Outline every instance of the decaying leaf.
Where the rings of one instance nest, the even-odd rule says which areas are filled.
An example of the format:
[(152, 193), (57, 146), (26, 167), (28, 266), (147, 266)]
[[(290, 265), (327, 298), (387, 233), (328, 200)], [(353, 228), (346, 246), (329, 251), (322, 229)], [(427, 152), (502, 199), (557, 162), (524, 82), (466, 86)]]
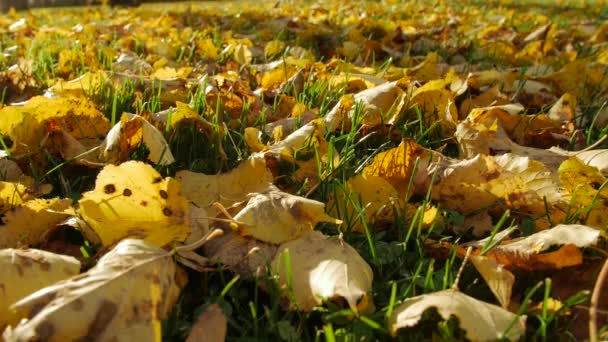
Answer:
[(34, 249), (2, 249), (0, 252), (0, 267), (2, 271), (0, 274), (0, 309), (0, 329), (2, 330), (7, 325), (13, 325), (17, 323), (21, 317), (8, 308), (15, 302), (34, 292), (59, 281), (77, 275), (80, 271), (80, 262), (75, 258)]
[(324, 203), (293, 195), (281, 191), (275, 188), (265, 192), (252, 195), (245, 207), (238, 212), (233, 218), (237, 222), (239, 232), (243, 235), (252, 237), (261, 241), (278, 244), (295, 239), (307, 232), (313, 230), (316, 224), (320, 222), (329, 222), (338, 224), (342, 222), (326, 214)]
[(150, 153), (148, 159), (155, 164), (164, 165), (172, 164), (175, 160), (164, 137), (160, 131), (142, 117), (136, 114), (124, 113), (121, 118), (120, 122), (115, 125), (108, 133), (106, 138), (101, 147), (103, 153), (103, 157), (107, 160), (114, 163), (119, 163), (126, 160), (134, 149), (143, 143), (149, 149)]
[(142, 162), (130, 161), (117, 166), (109, 165), (102, 169), (97, 177), (94, 191), (85, 192), (79, 203), (79, 208), (78, 212), (99, 237), (104, 246), (109, 246), (124, 238), (131, 237), (141, 238), (150, 243), (157, 246), (163, 246), (173, 241), (184, 241), (191, 231), (191, 220), (188, 201), (180, 194), (181, 188), (180, 183), (171, 177), (163, 179), (157, 171), (151, 166)]
[(138, 340), (160, 341), (162, 336), (161, 325), (175, 303), (184, 284), (179, 278), (179, 272), (172, 258), (172, 254), (142, 240), (126, 239), (117, 244), (114, 249), (102, 257), (94, 268), (85, 273), (42, 289), (15, 303), (12, 307), (19, 314), (28, 318), (16, 326), (7, 328), (3, 335), (5, 341), (24, 341), (43, 340), (47, 341), (88, 340), (115, 340), (119, 341)]
[(279, 284), (286, 299), (290, 302), (290, 306), (305, 311), (310, 311), (315, 307), (322, 304), (324, 300), (335, 300), (342, 297), (351, 309), (357, 312), (369, 312), (374, 310), (371, 294), (371, 289), (373, 274), (370, 267), (352, 247), (340, 239), (328, 237), (316, 231), (305, 233), (300, 238), (282, 244), (272, 262), (272, 272), (279, 276)]
[(497, 306), (481, 301), (452, 289), (409, 298), (395, 308), (390, 323), (390, 330), (393, 336), (397, 335), (399, 329), (415, 326), (420, 320), (424, 312), (434, 307), (445, 321), (453, 315), (459, 320), (460, 327), (466, 331), (466, 338), (473, 341), (491, 341), (506, 338), (512, 341), (517, 341), (525, 331), (526, 316), (518, 316)]

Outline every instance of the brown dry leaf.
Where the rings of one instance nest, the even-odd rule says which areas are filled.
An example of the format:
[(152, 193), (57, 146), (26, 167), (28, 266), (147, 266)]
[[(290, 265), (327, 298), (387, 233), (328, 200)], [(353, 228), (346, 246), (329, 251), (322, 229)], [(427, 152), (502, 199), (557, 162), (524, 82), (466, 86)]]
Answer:
[(374, 308), (371, 295), (373, 275), (370, 267), (355, 249), (339, 238), (328, 237), (317, 231), (311, 231), (294, 240), (288, 242), (281, 245), (272, 262), (272, 272), (279, 277), (279, 285), (283, 292), (284, 297), (289, 301), (291, 307), (304, 311), (310, 311), (315, 307), (321, 305), (324, 300), (334, 300), (342, 297), (353, 311), (362, 313), (373, 312)]
[(227, 326), (227, 320), (218, 304), (210, 304), (199, 316), (194, 323), (186, 340), (186, 342), (222, 342), (226, 340)]
[[(465, 330), (467, 339), (475, 341), (491, 341), (506, 338), (512, 341), (517, 341), (525, 332), (525, 326), (526, 316), (518, 316), (497, 306), (481, 301), (452, 289), (409, 298), (395, 308), (389, 324), (392, 336), (396, 336), (399, 329), (413, 327), (420, 321), (424, 312), (431, 308), (435, 308), (443, 319), (447, 320), (453, 315), (458, 318), (460, 327)], [(515, 324), (511, 326), (514, 320)]]
[(191, 226), (199, 222), (192, 222), (189, 204), (185, 197), (181, 195), (181, 184), (173, 178), (164, 178), (151, 166), (142, 162), (134, 161), (129, 161), (118, 166), (108, 165), (98, 174), (94, 190), (84, 193), (79, 203), (78, 213), (95, 232), (99, 237), (104, 246), (109, 246), (127, 237), (137, 237), (157, 246), (163, 246), (174, 241), (184, 241), (191, 232)]
[(402, 203), (401, 196), (388, 181), (381, 177), (371, 175), (359, 174), (348, 179), (344, 185), (336, 188), (329, 198), (327, 206), (331, 215), (339, 218), (345, 222), (353, 231), (364, 232), (370, 223), (374, 223), (378, 225), (394, 221), (394, 207), (398, 208), (402, 207)]
[(342, 224), (341, 220), (336, 219), (326, 214), (324, 203), (293, 195), (276, 189), (271, 189), (262, 193), (252, 194), (246, 206), (235, 215), (234, 219), (238, 225), (238, 232), (245, 236), (250, 236), (258, 240), (275, 244), (280, 244), (297, 238), (303, 234), (314, 229), (318, 222), (330, 222), (336, 224)]
[(370, 164), (363, 169), (362, 173), (367, 176), (377, 176), (385, 179), (401, 194), (401, 198), (405, 198), (411, 178), (415, 172), (414, 168), (417, 158), (425, 158), (430, 155), (424, 148), (411, 139), (403, 139), (398, 147), (387, 150), (376, 155)]
[(492, 218), (486, 210), (480, 212), (465, 216), (463, 223), (453, 228), (456, 234), (462, 234), (470, 230), (474, 236), (479, 237), (483, 236), (492, 231), (494, 227), (492, 222)]
[(478, 255), (473, 255), (470, 260), (475, 267), (482, 276), (490, 289), (498, 300), (502, 307), (506, 309), (508, 308), (510, 303), (513, 285), (515, 281), (515, 276), (502, 265), (490, 258)]
[(16, 247), (23, 246), (31, 246), (39, 244), (44, 234), (51, 230), (58, 224), (67, 219), (74, 212), (71, 207), (72, 201), (68, 199), (52, 198), (54, 199), (34, 199), (26, 202), (13, 210), (6, 213), (2, 219), (2, 224), (0, 227), (0, 248)]
[(12, 325), (17, 324), (20, 318), (9, 307), (14, 303), (32, 293), (47, 286), (49, 286), (61, 280), (77, 275), (80, 271), (81, 264), (78, 260), (72, 257), (34, 249), (4, 249), (0, 251), (0, 267), (3, 271), (0, 274), (0, 288), (4, 289), (0, 293), (0, 330), (4, 330), (5, 325)]
[(108, 133), (105, 140), (101, 146), (101, 150), (105, 159), (110, 162), (115, 163), (119, 163), (127, 160), (133, 150), (141, 144), (144, 143), (150, 152), (148, 159), (155, 164), (164, 165), (172, 164), (175, 160), (163, 135), (159, 130), (142, 117), (135, 114), (123, 113), (120, 122), (115, 125)]
[(183, 284), (172, 254), (142, 240), (128, 239), (120, 242), (115, 248), (100, 259), (96, 266), (85, 273), (42, 289), (17, 302), (12, 306), (19, 314), (28, 318), (16, 326), (7, 328), (2, 335), (6, 341), (30, 341), (34, 340), (55, 341), (88, 340), (109, 340), (124, 341), (135, 340), (160, 341), (162, 336), (161, 325), (177, 300)]
[(601, 229), (606, 229), (608, 226), (608, 218), (605, 214), (608, 209), (608, 187), (605, 186), (607, 180), (596, 167), (585, 165), (580, 159), (573, 157), (563, 162), (560, 166), (558, 171), (560, 181), (567, 195), (570, 199), (571, 213), (577, 216), (580, 221), (588, 225)]
[(64, 98), (49, 98), (38, 96), (32, 98), (23, 105), (15, 106), (8, 106), (0, 109), (0, 116), (2, 120), (0, 124), (0, 135), (4, 136), (4, 140), (9, 137), (12, 142), (11, 153), (16, 156), (28, 153), (37, 153), (44, 135), (45, 121), (54, 119), (60, 127), (77, 140), (94, 139), (105, 135), (110, 128), (109, 122), (93, 103), (85, 98), (70, 97)]
[(184, 170), (177, 172), (175, 178), (181, 182), (183, 195), (201, 208), (207, 208), (217, 201), (225, 207), (229, 207), (238, 202), (246, 200), (249, 193), (263, 192), (272, 184), (273, 180), (272, 173), (267, 169), (266, 164), (263, 158), (257, 158), (254, 156), (242, 162), (234, 169), (226, 173), (215, 175), (208, 175)]
[(21, 169), (16, 162), (12, 160), (3, 158), (4, 159), (0, 159), (0, 181), (5, 182), (18, 182), (23, 174)]
[(204, 255), (209, 258), (212, 262), (223, 265), (242, 276), (248, 278), (257, 275), (262, 275), (271, 261), (277, 250), (277, 246), (262, 242), (252, 238), (242, 236), (230, 229), (223, 231), (223, 235), (210, 240), (203, 246)]
[[(509, 268), (529, 271), (538, 270), (550, 270), (579, 265), (582, 263), (582, 254), (579, 248), (592, 246), (596, 243), (600, 235), (600, 231), (588, 226), (571, 224), (571, 225), (561, 224), (549, 229), (538, 232), (525, 238), (507, 241), (502, 244), (491, 249), (486, 255)], [(545, 253), (540, 253), (556, 245), (563, 246), (556, 250)]]

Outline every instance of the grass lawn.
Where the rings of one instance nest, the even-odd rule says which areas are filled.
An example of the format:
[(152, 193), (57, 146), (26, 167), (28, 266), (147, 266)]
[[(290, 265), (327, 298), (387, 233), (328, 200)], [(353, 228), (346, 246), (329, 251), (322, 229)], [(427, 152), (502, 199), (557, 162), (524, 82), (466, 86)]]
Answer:
[[(138, 7), (45, 8), (0, 14), (0, 248), (34, 248), (72, 256), (81, 263), (70, 289), (56, 290), (47, 301), (25, 296), (70, 277), (48, 278), (24, 293), (0, 296), (0, 327), (7, 341), (114, 337), (180, 341), (201, 329), (219, 340), (225, 324), (227, 341), (489, 340), (608, 340), (608, 285), (604, 285), (608, 196), (608, 4), (604, 1), (394, 1), (240, 1), (146, 3)], [(125, 256), (112, 268), (106, 260), (129, 238), (144, 240), (149, 252)], [(121, 272), (132, 277), (120, 290), (96, 290), (74, 280), (104, 274), (106, 287), (126, 281)], [(0, 279), (3, 288), (16, 289), (30, 277), (17, 273)], [(65, 298), (77, 297), (94, 320), (75, 314)], [(166, 264), (144, 270), (157, 257)], [(14, 302), (19, 313), (7, 313)]]

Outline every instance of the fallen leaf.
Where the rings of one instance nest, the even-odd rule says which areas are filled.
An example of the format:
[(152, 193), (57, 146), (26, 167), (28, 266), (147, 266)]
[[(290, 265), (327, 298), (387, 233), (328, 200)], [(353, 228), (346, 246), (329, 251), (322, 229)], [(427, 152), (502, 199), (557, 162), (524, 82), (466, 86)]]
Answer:
[(109, 246), (127, 237), (137, 237), (157, 246), (163, 246), (174, 241), (184, 241), (191, 231), (191, 225), (189, 211), (189, 205), (185, 197), (180, 194), (181, 187), (179, 182), (171, 177), (163, 179), (153, 167), (142, 162), (134, 161), (129, 161), (118, 166), (108, 165), (98, 174), (94, 190), (84, 193), (82, 198), (79, 202), (78, 212), (87, 224), (91, 226), (100, 239), (104, 246)]
[(515, 281), (515, 276), (502, 265), (490, 258), (478, 255), (473, 255), (470, 259), (472, 263), (481, 275), (490, 289), (498, 300), (502, 307), (506, 309), (508, 308), (510, 303), (513, 285)]
[(238, 225), (238, 231), (245, 236), (250, 236), (258, 240), (275, 244), (280, 244), (297, 238), (303, 234), (314, 229), (315, 225), (320, 222), (330, 222), (336, 224), (343, 222), (326, 214), (324, 203), (289, 194), (276, 189), (272, 189), (262, 193), (252, 194), (245, 207), (235, 215), (234, 219)]
[(108, 253), (101, 258), (95, 267), (85, 273), (63, 281), (37, 291), (15, 303), (12, 307), (19, 314), (28, 318), (17, 325), (6, 329), (3, 336), (6, 341), (25, 340), (65, 341), (78, 339), (91, 340), (123, 340), (140, 339), (154, 341), (160, 341), (162, 336), (161, 324), (177, 300), (183, 284), (178, 281), (178, 270), (172, 258), (172, 254), (141, 240), (129, 239), (120, 242)]
[(209, 175), (184, 170), (177, 172), (175, 177), (182, 185), (182, 192), (184, 196), (202, 208), (207, 208), (217, 201), (225, 207), (229, 207), (235, 203), (246, 200), (249, 193), (262, 192), (266, 190), (272, 184), (273, 178), (272, 174), (267, 168), (264, 159), (252, 157), (242, 162), (234, 169), (226, 173), (215, 175)]
[(107, 135), (101, 147), (104, 159), (114, 163), (119, 163), (127, 160), (133, 150), (143, 143), (149, 149), (150, 153), (147, 159), (156, 164), (163, 165), (172, 164), (175, 160), (165, 139), (162, 133), (146, 120), (142, 117), (136, 114), (124, 113), (121, 118), (120, 122), (113, 126)]
[(322, 304), (324, 300), (335, 300), (342, 297), (354, 312), (369, 312), (374, 310), (371, 295), (371, 289), (373, 274), (370, 267), (352, 247), (340, 239), (328, 237), (316, 231), (305, 233), (300, 238), (282, 244), (272, 262), (272, 272), (279, 277), (279, 285), (283, 292), (284, 297), (289, 301), (291, 307), (304, 311), (310, 311), (315, 307)]
[(448, 320), (453, 314), (459, 321), (460, 327), (465, 330), (467, 339), (475, 341), (491, 341), (506, 338), (512, 341), (518, 340), (525, 332), (525, 326), (526, 316), (518, 316), (497, 306), (483, 302), (460, 292), (451, 289), (409, 298), (395, 308), (389, 324), (392, 336), (396, 336), (399, 329), (415, 326), (421, 319), (424, 312), (431, 308), (435, 308), (444, 320)]
[(262, 275), (266, 270), (277, 250), (277, 246), (262, 242), (250, 237), (243, 237), (231, 229), (226, 229), (222, 235), (207, 242), (203, 247), (204, 255), (209, 258), (212, 262), (220, 264), (227, 267), (242, 276), (248, 278), (258, 275)]
[(52, 198), (54, 199), (33, 199), (22, 204), (13, 210), (4, 214), (0, 228), (0, 248), (14, 248), (22, 246), (33, 246), (40, 243), (43, 235), (65, 220), (73, 213), (73, 209), (71, 208), (72, 200), (68, 199)]
[(39, 146), (44, 134), (45, 121), (54, 120), (69, 134), (78, 140), (89, 139), (96, 139), (105, 135), (110, 128), (108, 121), (102, 113), (97, 109), (93, 103), (85, 98), (70, 97), (64, 98), (49, 98), (38, 96), (31, 99), (22, 105), (8, 106), (0, 109), (0, 115), (3, 119), (0, 124), (0, 134), (12, 141), (11, 153), (16, 156), (28, 153), (39, 153)]
[(343, 186), (337, 186), (331, 195), (327, 206), (331, 215), (341, 219), (349, 229), (359, 232), (364, 232), (370, 223), (374, 222), (379, 225), (383, 223), (393, 222), (394, 218), (394, 209), (402, 206), (401, 196), (388, 181), (381, 177), (371, 175), (359, 174), (348, 179)]
[(0, 275), (0, 286), (3, 290), (0, 293), (0, 329), (3, 330), (6, 325), (13, 325), (17, 323), (21, 317), (11, 310), (9, 308), (12, 304), (34, 292), (59, 281), (77, 275), (80, 271), (81, 264), (78, 260), (72, 257), (52, 253), (35, 249), (2, 249), (0, 252), (0, 264), (3, 271)]

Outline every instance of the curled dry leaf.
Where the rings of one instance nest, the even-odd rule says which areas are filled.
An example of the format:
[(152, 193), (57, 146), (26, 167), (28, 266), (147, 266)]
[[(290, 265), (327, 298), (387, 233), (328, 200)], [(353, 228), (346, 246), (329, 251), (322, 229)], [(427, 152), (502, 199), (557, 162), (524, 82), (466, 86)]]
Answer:
[(79, 261), (75, 258), (34, 249), (4, 249), (0, 251), (0, 267), (2, 271), (0, 274), (0, 309), (0, 330), (3, 330), (6, 325), (13, 325), (17, 323), (21, 317), (11, 310), (9, 308), (12, 304), (32, 293), (47, 286), (49, 286), (61, 280), (69, 278), (78, 274), (81, 266)]
[(502, 265), (490, 258), (478, 255), (473, 255), (470, 259), (472, 263), (482, 276), (488, 286), (500, 303), (503, 308), (507, 309), (511, 300), (512, 288), (515, 281), (515, 276)]
[(150, 153), (148, 159), (155, 164), (164, 165), (172, 164), (175, 160), (163, 135), (159, 130), (142, 117), (136, 114), (124, 113), (121, 118), (120, 122), (115, 125), (108, 133), (101, 147), (102, 152), (105, 159), (113, 163), (119, 163), (126, 160), (136, 147), (143, 143), (149, 149)]
[(42, 289), (15, 303), (12, 307), (19, 314), (29, 319), (21, 321), (17, 326), (7, 328), (3, 335), (5, 341), (40, 341), (103, 340), (130, 341), (135, 340), (160, 341), (162, 336), (161, 324), (177, 300), (183, 284), (179, 281), (179, 271), (172, 258), (172, 254), (142, 240), (126, 239), (117, 244), (114, 249), (102, 257), (96, 266), (85, 273)]
[(96, 232), (104, 246), (109, 246), (124, 238), (131, 237), (141, 238), (157, 246), (163, 246), (173, 241), (184, 241), (191, 232), (191, 225), (195, 224), (189, 212), (189, 204), (185, 197), (181, 195), (181, 187), (179, 182), (171, 177), (163, 179), (157, 171), (151, 166), (142, 162), (134, 161), (129, 161), (118, 166), (108, 165), (98, 174), (94, 190), (84, 193), (79, 203), (79, 208), (78, 212), (84, 220)]
[(370, 312), (374, 310), (371, 294), (373, 275), (370, 267), (355, 249), (339, 238), (328, 237), (316, 231), (305, 233), (300, 238), (288, 242), (281, 245), (272, 262), (272, 272), (280, 277), (278, 281), (285, 298), (290, 301), (291, 306), (299, 310), (310, 311), (315, 307), (322, 304), (324, 300), (344, 299), (350, 308), (357, 312)]
[(560, 224), (550, 229), (538, 232), (520, 240), (512, 241), (500, 245), (494, 248), (504, 252), (512, 253), (518, 255), (527, 256), (544, 251), (556, 245), (564, 245), (571, 244), (577, 247), (588, 247), (596, 243), (600, 234), (599, 230), (587, 226), (575, 224), (565, 225), (567, 224)]
[(526, 316), (518, 316), (497, 306), (481, 301), (455, 290), (451, 289), (409, 298), (395, 308), (389, 324), (392, 336), (396, 336), (399, 329), (415, 326), (421, 319), (424, 312), (434, 307), (445, 321), (453, 315), (458, 318), (460, 326), (466, 333), (466, 339), (474, 341), (492, 341), (505, 338), (515, 342), (525, 333), (525, 326)]
[(28, 201), (11, 211), (4, 214), (0, 228), (0, 248), (15, 247), (26, 245), (30, 246), (39, 244), (43, 235), (48, 231), (52, 229), (73, 214), (72, 201), (68, 199), (52, 198), (54, 199), (36, 199)]
[[(596, 243), (599, 237), (600, 231), (588, 226), (572, 224), (570, 225), (561, 224), (550, 229), (544, 230), (521, 239), (507, 241), (495, 247), (484, 255), (495, 260), (509, 269), (530, 271), (537, 270), (553, 270), (567, 267), (580, 265), (583, 261), (582, 251), (579, 248), (591, 246)], [(553, 246), (562, 246), (553, 251), (542, 253)]]
[(240, 233), (245, 236), (250, 236), (261, 241), (278, 244), (295, 239), (307, 232), (313, 230), (316, 224), (320, 222), (329, 222), (341, 225), (342, 221), (325, 214), (325, 203), (290, 194), (273, 187), (267, 191), (252, 195), (245, 207), (238, 212), (234, 217)]

